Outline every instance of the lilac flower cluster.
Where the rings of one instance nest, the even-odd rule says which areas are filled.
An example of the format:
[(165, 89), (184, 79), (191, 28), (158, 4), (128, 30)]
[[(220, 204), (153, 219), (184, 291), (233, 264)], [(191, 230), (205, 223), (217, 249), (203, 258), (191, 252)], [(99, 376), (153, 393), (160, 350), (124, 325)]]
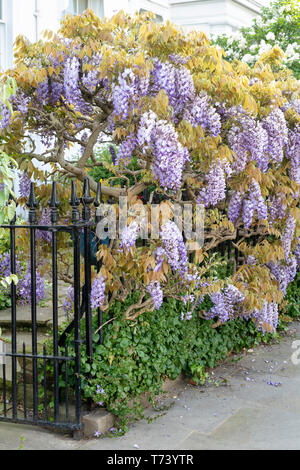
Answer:
[(174, 222), (170, 221), (162, 226), (160, 236), (161, 234), (162, 245), (169, 264), (173, 271), (177, 271), (184, 278), (187, 272), (188, 266), (188, 260), (186, 248), (183, 239), (182, 235), (179, 230), (177, 226)]
[(113, 103), (115, 114), (122, 119), (128, 119), (130, 107), (130, 101), (135, 94), (135, 89), (134, 85), (135, 79), (134, 73), (129, 69), (125, 69), (123, 73), (119, 75), (118, 80), (118, 84), (113, 87)]
[(74, 308), (74, 288), (73, 286), (69, 286), (66, 293), (66, 298), (64, 299), (63, 308), (65, 312), (67, 319), (69, 319), (73, 312)]
[[(21, 305), (30, 304), (31, 302), (31, 276), (29, 263), (27, 267), (27, 272), (23, 278), (22, 281), (18, 287), (18, 294), (19, 300)], [(45, 283), (44, 279), (36, 269), (36, 290), (35, 290), (37, 302), (45, 298)]]
[(233, 125), (228, 134), (228, 141), (230, 146), (236, 155), (236, 159), (232, 165), (233, 170), (238, 173), (244, 170), (249, 159), (249, 157), (256, 162), (261, 171), (266, 172), (268, 168), (268, 159), (266, 155), (266, 151), (268, 143), (268, 136), (267, 132), (258, 121), (246, 115), (242, 115), (239, 120), (239, 124)]
[(112, 85), (112, 97), (113, 101), (114, 113), (117, 116), (121, 119), (128, 119), (130, 113), (138, 103), (138, 98), (140, 95), (143, 96), (147, 94), (149, 90), (149, 82), (150, 78), (149, 75), (141, 76), (134, 73), (130, 68), (126, 68), (123, 72), (119, 74), (118, 78), (117, 83)]
[[(39, 221), (39, 225), (43, 226), (43, 225), (47, 226), (51, 225), (51, 210), (48, 208), (43, 208), (42, 211), (41, 216)], [(46, 242), (47, 243), (51, 243), (52, 237), (51, 232), (42, 230), (37, 230), (37, 237)]]
[(0, 129), (4, 130), (5, 129), (10, 125), (11, 119), (11, 113), (7, 105), (3, 104), (1, 109), (0, 110)]
[(284, 261), (280, 261), (276, 263), (270, 261), (267, 266), (269, 267), (271, 273), (277, 281), (280, 289), (285, 296), (288, 284), (293, 281), (296, 275), (297, 269), (297, 261), (294, 256), (290, 256), (289, 258)]
[(188, 320), (188, 321), (192, 319), (192, 312), (190, 311), (186, 312), (181, 312), (181, 318), (180, 316), (181, 321)]
[(183, 119), (189, 122), (194, 127), (201, 126), (205, 130), (209, 131), (210, 134), (216, 137), (220, 134), (221, 128), (221, 120), (220, 116), (216, 111), (214, 107), (210, 105), (208, 95), (204, 94), (201, 94), (196, 97), (184, 111), (183, 115)]
[(73, 105), (76, 109), (82, 112), (88, 112), (89, 108), (86, 102), (82, 97), (81, 92), (79, 88), (79, 76), (80, 62), (78, 56), (70, 56), (65, 60), (64, 67), (64, 96), (69, 104)]
[(263, 130), (264, 128), (267, 133), (268, 138), (266, 150), (272, 160), (279, 164), (282, 160), (284, 155), (284, 149), (288, 142), (288, 130), (287, 126), (283, 112), (279, 109), (274, 109), (267, 117), (263, 119), (262, 124)]
[(253, 179), (251, 184), (249, 188), (248, 196), (243, 199), (241, 193), (237, 191), (233, 195), (229, 203), (228, 210), (228, 217), (230, 221), (235, 225), (242, 210), (242, 215), (243, 221), (245, 228), (249, 228), (251, 226), (253, 217), (256, 212), (258, 220), (267, 219), (268, 215), (268, 211), (266, 203), (262, 196), (260, 186), (258, 182)]
[(205, 188), (201, 189), (197, 202), (204, 204), (205, 208), (211, 205), (214, 206), (221, 200), (225, 199), (226, 193), (225, 195), (226, 185), (225, 174), (222, 163), (219, 159), (218, 161), (212, 164), (208, 173), (206, 176), (206, 180), (209, 182)]
[(26, 116), (28, 112), (29, 106), (31, 100), (31, 96), (30, 95), (26, 95), (23, 91), (18, 91), (15, 95), (10, 98), (10, 100), (15, 108), (19, 112), (22, 117)]
[(28, 173), (19, 173), (19, 177), (18, 180), (20, 196), (23, 197), (27, 198), (29, 197), (30, 189), (30, 185), (31, 181), (28, 176)]
[(160, 185), (165, 189), (177, 189), (181, 186), (183, 168), (185, 163), (189, 158), (188, 150), (179, 142), (177, 133), (172, 124), (157, 119), (154, 112), (144, 113), (141, 119), (137, 137), (138, 146), (143, 146), (143, 153), (151, 149), (154, 156), (154, 162), (153, 171), (155, 179), (159, 181)]
[(49, 88), (48, 77), (38, 84), (36, 91), (37, 99), (37, 100), (39, 104), (44, 105), (48, 104), (49, 96)]
[(290, 173), (289, 171), (290, 178), (300, 184), (300, 125), (297, 125), (293, 130), (289, 130), (288, 137), (288, 144), (286, 150), (286, 156), (290, 161)]
[(216, 293), (211, 294), (210, 298), (214, 305), (207, 314), (207, 318), (210, 319), (216, 317), (218, 317), (222, 324), (229, 320), (234, 318), (235, 311), (241, 302), (242, 303), (244, 300), (244, 295), (233, 285), (229, 285), (222, 290)]
[(152, 73), (152, 80), (154, 84), (152, 88), (152, 92), (158, 92), (161, 90), (165, 91), (169, 99), (169, 103), (173, 108), (175, 116), (182, 111), (187, 103), (194, 98), (195, 94), (194, 84), (192, 76), (189, 70), (183, 66), (177, 67), (168, 62), (164, 63), (155, 58)]
[(140, 227), (138, 223), (135, 221), (133, 221), (123, 231), (121, 235), (120, 249), (124, 249), (125, 248), (128, 250), (135, 245), (137, 239), (140, 231)]
[(241, 212), (243, 201), (241, 193), (239, 191), (235, 191), (232, 196), (229, 203), (228, 208), (228, 217), (231, 222), (235, 225)]
[(148, 284), (147, 289), (148, 292), (151, 296), (154, 304), (155, 309), (158, 310), (161, 306), (163, 302), (163, 292), (161, 288), (160, 283), (157, 281), (151, 282), (153, 283)]
[[(16, 289), (17, 298), (22, 305), (29, 304), (31, 303), (31, 275), (29, 263), (27, 266), (27, 272), (24, 264), (23, 266), (17, 258), (16, 263), (16, 273), (19, 280)], [(0, 277), (6, 277), (10, 276), (11, 272), (10, 257), (10, 253), (5, 253), (0, 256)], [(36, 270), (36, 297), (37, 301), (43, 300), (45, 297), (45, 280), (40, 274), (38, 270)], [(3, 286), (1, 289), (6, 290)]]
[(249, 228), (251, 225), (253, 216), (256, 210), (258, 220), (267, 219), (268, 213), (266, 204), (262, 196), (259, 184), (254, 178), (251, 185), (249, 189), (249, 194), (247, 198), (243, 202), (243, 220), (245, 228)]
[(271, 330), (275, 331), (277, 327), (278, 321), (278, 306), (276, 302), (265, 302), (261, 310), (256, 309), (252, 312), (251, 316), (255, 321), (257, 329), (265, 333)]
[(105, 296), (105, 281), (103, 277), (102, 276), (100, 277), (96, 277), (93, 282), (91, 292), (91, 308), (96, 308), (100, 307), (103, 303)]
[(282, 246), (285, 256), (286, 260), (288, 259), (291, 252), (291, 244), (293, 239), (296, 226), (296, 222), (293, 216), (289, 215), (289, 217), (287, 218), (285, 227), (281, 237), (281, 242)]
[(115, 160), (115, 165), (119, 165), (121, 160), (125, 166), (129, 163), (132, 157), (133, 152), (136, 147), (137, 143), (134, 133), (130, 133), (123, 141), (120, 146)]
[(286, 215), (286, 211), (287, 207), (285, 203), (283, 201), (282, 195), (280, 194), (275, 195), (277, 196), (271, 196), (268, 201), (268, 208), (269, 216), (268, 220), (269, 222), (269, 226), (271, 227), (276, 219), (283, 219)]

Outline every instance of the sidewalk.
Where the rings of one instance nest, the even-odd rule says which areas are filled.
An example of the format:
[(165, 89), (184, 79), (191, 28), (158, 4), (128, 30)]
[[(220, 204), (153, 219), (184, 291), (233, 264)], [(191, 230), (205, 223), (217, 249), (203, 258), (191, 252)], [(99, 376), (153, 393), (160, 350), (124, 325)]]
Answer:
[[(296, 349), (292, 349), (292, 343), (300, 338), (300, 323), (291, 323), (289, 327), (289, 334), (283, 338), (279, 344), (263, 345), (242, 354), (229, 357), (225, 364), (215, 369), (211, 375), (212, 382), (205, 386), (194, 387), (188, 384), (180, 394), (173, 393), (173, 405), (149, 425), (145, 419), (132, 424), (126, 435), (118, 438), (105, 437), (86, 441), (75, 441), (69, 437), (56, 434), (37, 428), (0, 423), (0, 450), (10, 449), (15, 450), (19, 448), (21, 436), (24, 437), (23, 449), (46, 449), (121, 450), (148, 449), (152, 450), (167, 449), (189, 450), (204, 449), (300, 449), (300, 364), (293, 364), (291, 359), (292, 353), (300, 361), (300, 342)], [(149, 411), (148, 416), (155, 417), (157, 413)]]

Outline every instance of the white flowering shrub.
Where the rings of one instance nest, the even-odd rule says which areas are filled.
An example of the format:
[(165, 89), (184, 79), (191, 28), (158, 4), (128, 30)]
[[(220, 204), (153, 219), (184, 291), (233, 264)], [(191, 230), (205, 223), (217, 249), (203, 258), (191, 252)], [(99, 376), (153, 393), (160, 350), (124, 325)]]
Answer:
[(300, 67), (299, 63), (300, 53), (300, 5), (299, 1), (291, 0), (280, 0), (271, 3), (269, 7), (263, 8), (259, 17), (253, 20), (252, 25), (246, 28), (242, 28), (239, 32), (232, 34), (231, 36), (223, 35), (213, 38), (212, 42), (222, 48), (226, 51), (226, 59), (231, 62), (236, 59), (241, 60), (251, 66), (255, 64), (261, 55), (269, 51), (275, 46), (280, 47), (285, 55), (282, 62), (283, 66), (292, 69), (298, 79), (300, 76)]

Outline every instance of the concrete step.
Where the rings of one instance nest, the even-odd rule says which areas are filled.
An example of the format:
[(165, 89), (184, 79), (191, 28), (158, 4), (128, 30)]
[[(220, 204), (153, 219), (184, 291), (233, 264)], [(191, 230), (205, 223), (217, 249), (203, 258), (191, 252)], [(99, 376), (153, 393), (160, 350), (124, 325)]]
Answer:
[[(41, 329), (47, 329), (53, 327), (53, 312), (52, 299), (51, 286), (46, 288), (46, 297), (44, 301), (37, 306), (37, 326)], [(21, 306), (23, 305), (17, 305), (16, 314), (17, 329), (22, 328), (30, 329), (32, 324), (31, 315), (31, 306), (29, 305)], [(69, 286), (69, 285), (60, 281), (58, 287), (58, 323), (61, 324), (66, 320), (65, 313), (63, 309), (63, 303), (66, 297), (66, 292)], [(11, 309), (0, 310), (0, 328), (4, 329), (7, 328), (11, 329)]]
[[(23, 343), (25, 344), (26, 354), (32, 354), (32, 340), (30, 332), (22, 331), (24, 332), (18, 332), (17, 337), (17, 352), (23, 353)], [(37, 342), (38, 353), (42, 353), (44, 343), (50, 336), (50, 334), (39, 332), (37, 336)], [(6, 360), (5, 369), (6, 381), (10, 383), (12, 379), (12, 358), (7, 355)], [(6, 351), (7, 353), (11, 353), (11, 331), (5, 331), (1, 336), (9, 341), (5, 343)], [(21, 374), (23, 370), (22, 358), (17, 358), (17, 373)], [(1, 386), (3, 377), (3, 368), (0, 362), (0, 390)]]

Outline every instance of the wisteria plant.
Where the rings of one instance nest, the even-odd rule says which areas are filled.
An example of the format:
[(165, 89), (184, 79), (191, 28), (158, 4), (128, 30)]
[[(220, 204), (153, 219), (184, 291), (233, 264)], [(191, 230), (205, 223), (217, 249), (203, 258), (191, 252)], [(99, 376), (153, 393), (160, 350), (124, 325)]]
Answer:
[[(168, 205), (172, 213), (172, 204), (203, 204), (205, 208), (204, 244), (191, 258), (184, 236), (172, 220), (161, 225), (159, 237), (140, 244), (140, 227), (135, 218), (130, 217), (120, 240), (103, 246), (97, 255), (103, 262), (100, 273), (93, 286), (92, 307), (106, 309), (115, 300), (124, 300), (134, 291), (140, 292), (139, 301), (127, 308), (125, 319), (133, 319), (144, 312), (158, 309), (167, 296), (188, 301), (188, 315), (181, 316), (185, 322), (196, 309), (201, 317), (218, 319), (216, 325), (238, 316), (252, 318), (260, 330), (274, 331), (278, 320), (278, 305), (283, 299), (287, 285), (295, 276), (299, 259), (299, 207), (300, 159), (299, 148), (300, 126), (299, 103), (300, 85), (289, 70), (281, 68), (282, 52), (277, 46), (265, 52), (253, 67), (238, 61), (230, 64), (216, 47), (211, 46), (205, 34), (193, 32), (186, 34), (170, 23), (156, 24), (150, 13), (131, 17), (121, 12), (109, 20), (101, 20), (88, 10), (80, 16), (65, 17), (59, 33), (46, 32), (45, 40), (32, 44), (20, 36), (16, 42), (16, 66), (4, 74), (2, 80), (14, 77), (19, 88), (10, 100), (12, 109), (4, 108), (0, 125), (4, 150), (20, 162), (23, 170), (32, 172), (34, 159), (51, 167), (54, 174), (82, 181), (96, 167), (104, 167), (125, 183), (119, 187), (102, 186), (103, 195), (115, 198), (125, 194), (130, 204), (142, 204), (140, 197), (146, 189), (150, 192), (150, 203), (153, 199), (153, 188), (159, 197), (160, 207)], [(235, 248), (246, 261), (233, 275), (221, 280), (210, 275), (210, 252), (229, 239), (235, 244)], [(109, 145), (112, 162), (100, 161), (95, 156), (100, 145)], [(201, 312), (201, 301), (208, 295), (214, 305), (209, 312)], [(41, 139), (44, 150), (37, 152), (36, 140)], [(90, 175), (91, 189), (96, 192), (97, 182)], [(75, 149), (81, 149), (77, 158)], [(255, 246), (249, 240), (256, 239)]]

